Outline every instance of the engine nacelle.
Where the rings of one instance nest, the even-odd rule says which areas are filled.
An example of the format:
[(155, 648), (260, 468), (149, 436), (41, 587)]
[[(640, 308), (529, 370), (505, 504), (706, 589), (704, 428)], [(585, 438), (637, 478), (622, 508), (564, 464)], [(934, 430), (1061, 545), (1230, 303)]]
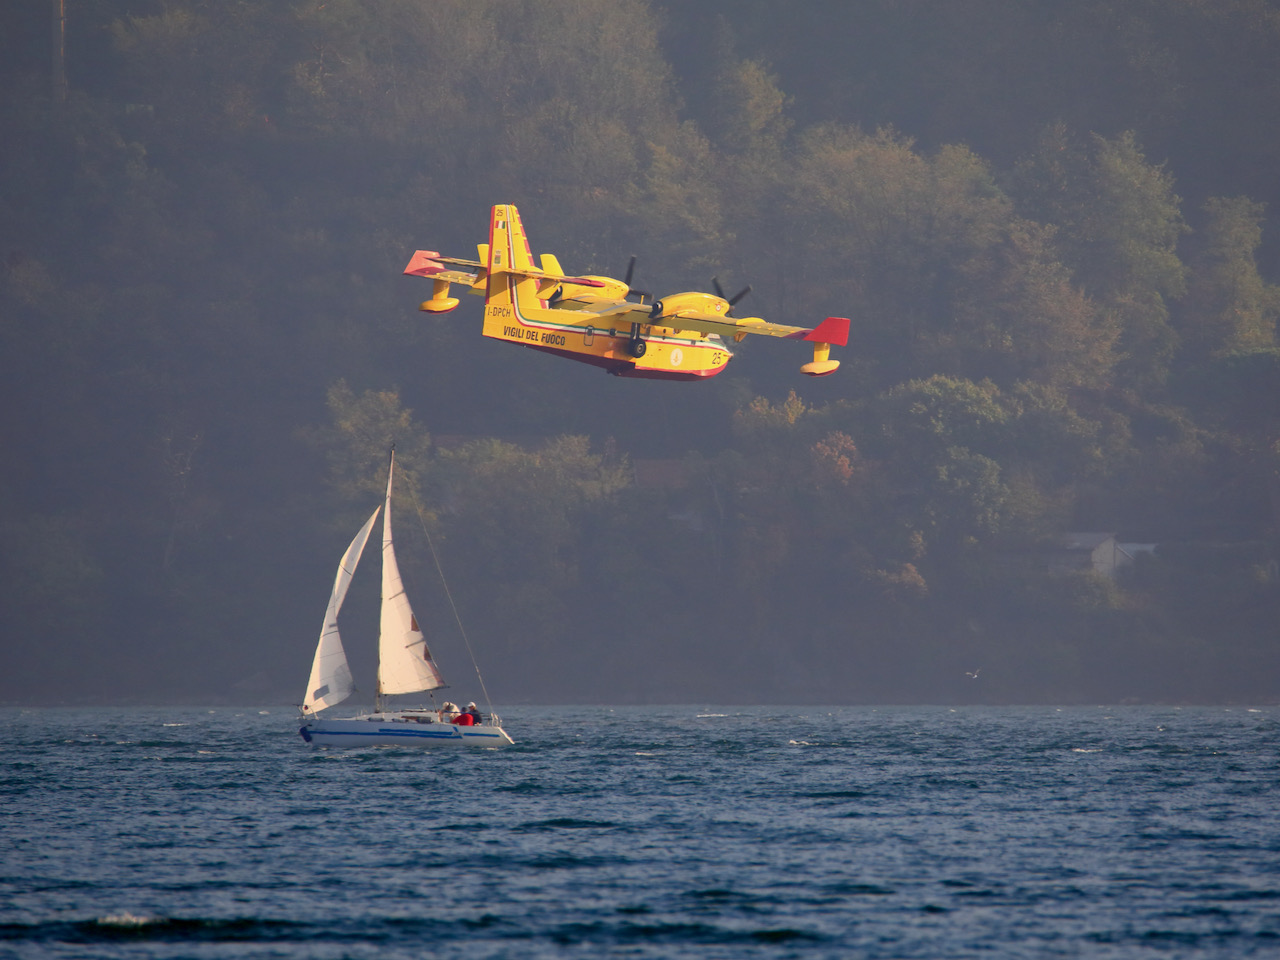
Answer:
[(722, 315), (728, 314), (729, 304), (725, 299), (714, 295), (697, 292), (688, 292), (670, 295), (654, 302), (650, 315), (653, 320), (659, 321), (667, 317), (678, 317), (681, 312), (686, 310), (703, 314), (710, 313)]

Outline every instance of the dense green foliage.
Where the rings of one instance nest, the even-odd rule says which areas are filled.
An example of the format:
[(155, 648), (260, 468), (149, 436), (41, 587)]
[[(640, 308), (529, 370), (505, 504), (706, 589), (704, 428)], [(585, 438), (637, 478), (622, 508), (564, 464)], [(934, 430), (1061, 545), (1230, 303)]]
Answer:
[[(1280, 12), (1267, 0), (1044, 0), (825, 2), (602, 0), (144, 0), (69, 2), (64, 62), (50, 55), (49, 4), (6, 5), (0, 13), (0, 400), (0, 552), (5, 699), (289, 698), (302, 683), (336, 558), (379, 496), (389, 444), (400, 450), (399, 537), (437, 655), (456, 684), (468, 685), (455, 603), (498, 700), (891, 700), (1270, 699), (1280, 666), (1280, 287), (1280, 259), (1266, 230), (1279, 196)], [(494, 202), (518, 203), (536, 253), (554, 252), (569, 271), (617, 274), (639, 253), (637, 285), (658, 292), (754, 284), (750, 312), (791, 323), (848, 315), (853, 331), (836, 376), (802, 383), (795, 344), (744, 342), (728, 372), (708, 385), (617, 381), (587, 367), (482, 340), (477, 297), (446, 318), (416, 313), (424, 288), (399, 273), (416, 247), (470, 257)], [(1066, 531), (1104, 531), (1160, 546), (1113, 578), (1050, 571), (1047, 550)], [(358, 679), (370, 675), (373, 588), (355, 586), (343, 622)], [(439, 591), (427, 533), (453, 591)]]

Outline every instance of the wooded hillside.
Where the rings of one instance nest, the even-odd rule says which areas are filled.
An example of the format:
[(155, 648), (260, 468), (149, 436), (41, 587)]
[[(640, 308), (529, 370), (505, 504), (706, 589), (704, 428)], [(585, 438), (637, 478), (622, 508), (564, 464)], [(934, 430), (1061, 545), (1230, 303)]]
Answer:
[[(1280, 675), (1280, 246), (1273, 226), (1280, 188), (1280, 7), (1268, 0), (766, 2), (762, 0), (301, 0), (269, 4), (199, 0), (67, 0), (65, 30), (48, 2), (0, 8), (0, 529), (2, 698), (10, 701), (297, 700), (341, 549), (378, 500), (390, 442), (400, 451), (402, 565), (449, 679), (470, 690), (469, 662), (422, 534), (429, 529), (493, 696), (501, 702), (1009, 702), (1274, 700)], [(634, 381), (481, 338), (479, 297), (441, 318), (416, 311), (427, 287), (400, 274), (415, 248), (473, 257), (495, 202), (517, 203), (533, 245), (575, 272), (620, 276), (637, 254), (637, 286), (657, 293), (752, 285), (748, 312), (789, 324), (847, 315), (853, 328), (837, 375), (810, 382), (794, 343), (744, 341), (726, 373), (705, 385)], [(1061, 535), (1079, 530), (1155, 546), (1113, 577), (1050, 570)], [(362, 687), (371, 688), (377, 578), (366, 573), (344, 610), (344, 637)]]

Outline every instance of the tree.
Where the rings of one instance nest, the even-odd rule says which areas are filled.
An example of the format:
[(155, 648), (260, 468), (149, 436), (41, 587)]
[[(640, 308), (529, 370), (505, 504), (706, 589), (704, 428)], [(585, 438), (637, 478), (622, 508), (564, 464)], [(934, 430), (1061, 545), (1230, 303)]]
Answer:
[(407, 501), (419, 499), (419, 488), (428, 463), (429, 433), (414, 421), (412, 411), (402, 407), (398, 391), (367, 390), (359, 396), (341, 379), (329, 389), (327, 399), (332, 425), (329, 429), (306, 431), (304, 435), (324, 452), (330, 471), (330, 484), (343, 501), (376, 502), (386, 485), (386, 466), (391, 448), (396, 450), (397, 475), (396, 493)]
[(968, 375), (987, 377), (1007, 386), (1030, 382), (1054, 389), (1103, 387), (1108, 383), (1117, 360), (1116, 345), (1119, 332), (1115, 315), (1094, 303), (1073, 283), (1070, 271), (1058, 260), (1053, 241), (1055, 229), (1014, 217), (986, 252), (963, 266), (964, 283), (957, 292), (955, 306), (956, 369)]
[(1101, 386), (1115, 366), (1119, 322), (1080, 290), (1060, 258), (1053, 228), (1019, 217), (986, 163), (964, 147), (950, 145), (925, 158), (914, 151), (911, 142), (883, 129), (871, 137), (852, 130), (826, 127), (805, 134), (794, 161), (792, 218), (803, 221), (801, 263), (793, 269), (812, 287), (848, 301), (839, 308), (853, 313), (860, 379), (883, 388), (938, 372), (976, 380), (991, 378), (1008, 387), (1025, 379), (1049, 385)]
[(886, 467), (888, 486), (885, 491), (904, 527), (923, 535), (926, 546), (940, 548), (949, 554), (971, 542), (990, 539), (1002, 526), (1002, 508), (1009, 495), (998, 462), (981, 451), (996, 452), (1007, 448), (1009, 413), (995, 385), (936, 376), (903, 384), (883, 394), (875, 408), (883, 426), (884, 440), (876, 446)]
[(1263, 205), (1244, 197), (1212, 197), (1203, 206), (1205, 221), (1190, 268), (1191, 282), (1189, 294), (1181, 312), (1184, 347), (1192, 359), (1212, 353), (1268, 348), (1276, 344), (1276, 320), (1280, 313), (1280, 288), (1263, 280), (1258, 270), (1255, 256), (1262, 239)]
[(1056, 225), (1059, 248), (1085, 293), (1114, 316), (1119, 334), (1117, 345), (1124, 358), (1117, 368), (1126, 383), (1146, 388), (1163, 382), (1177, 345), (1177, 336), (1169, 322), (1169, 303), (1186, 293), (1185, 270), (1176, 252), (1178, 240), (1187, 229), (1180, 211), (1181, 200), (1173, 191), (1173, 178), (1163, 167), (1148, 163), (1132, 130), (1111, 139), (1094, 134), (1086, 147), (1076, 142), (1063, 124), (1047, 127), (1031, 156), (1020, 164), (1015, 190), (1034, 218)]
[(786, 112), (791, 100), (778, 86), (778, 78), (762, 60), (726, 60), (716, 81), (716, 100), (719, 125), (718, 140), (726, 152), (744, 157), (753, 155), (763, 162), (779, 158), (793, 124)]

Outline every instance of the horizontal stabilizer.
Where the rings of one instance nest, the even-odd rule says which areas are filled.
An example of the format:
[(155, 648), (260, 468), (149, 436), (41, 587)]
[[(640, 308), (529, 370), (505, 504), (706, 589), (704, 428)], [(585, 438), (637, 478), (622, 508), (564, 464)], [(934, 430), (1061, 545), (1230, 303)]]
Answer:
[[(485, 267), (481, 262), (440, 256), (436, 251), (416, 251), (404, 271), (405, 275), (432, 277), (447, 272), (454, 282), (469, 282)], [(451, 268), (463, 268), (459, 270)]]
[(447, 269), (439, 259), (439, 252), (419, 250), (414, 253), (409, 263), (404, 270), (405, 275), (428, 277)]
[[(575, 285), (591, 287), (604, 287), (607, 285), (601, 281), (584, 277), (568, 277), (558, 273), (529, 268), (518, 268), (518, 269), (504, 271), (519, 276), (550, 280)], [(495, 273), (500, 271), (494, 269)]]

